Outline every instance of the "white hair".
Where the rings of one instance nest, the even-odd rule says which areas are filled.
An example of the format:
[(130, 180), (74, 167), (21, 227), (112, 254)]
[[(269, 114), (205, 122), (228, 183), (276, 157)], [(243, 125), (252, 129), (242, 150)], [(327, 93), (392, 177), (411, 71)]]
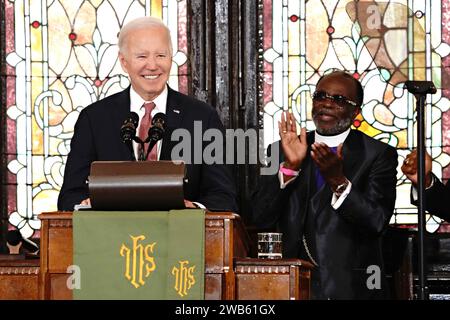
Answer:
[(154, 17), (145, 16), (147, 17), (141, 17), (133, 20), (124, 25), (121, 29), (119, 35), (118, 41), (119, 51), (124, 53), (125, 46), (127, 37), (130, 32), (140, 29), (155, 27), (159, 27), (165, 29), (167, 33), (169, 45), (171, 55), (173, 51), (171, 37), (169, 28), (165, 25), (161, 19)]

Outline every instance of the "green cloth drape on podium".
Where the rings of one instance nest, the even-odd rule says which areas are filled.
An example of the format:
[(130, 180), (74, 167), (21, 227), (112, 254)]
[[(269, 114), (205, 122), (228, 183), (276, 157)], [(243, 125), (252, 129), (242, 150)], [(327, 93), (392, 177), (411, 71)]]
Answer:
[(204, 242), (205, 232), (204, 227), (205, 211), (196, 209), (186, 209), (161, 212), (123, 212), (75, 211), (73, 217), (74, 266), (79, 267), (80, 289), (73, 289), (73, 299), (204, 299)]

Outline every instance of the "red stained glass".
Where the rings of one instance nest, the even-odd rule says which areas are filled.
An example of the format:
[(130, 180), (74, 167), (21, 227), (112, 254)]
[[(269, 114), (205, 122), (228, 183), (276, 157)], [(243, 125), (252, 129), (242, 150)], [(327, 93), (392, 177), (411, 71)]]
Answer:
[[(450, 109), (442, 114), (442, 133), (443, 131), (442, 139), (443, 139), (442, 143), (443, 147), (443, 151), (447, 153), (448, 154), (450, 154)], [(450, 165), (446, 165), (448, 166), (444, 168), (443, 173), (443, 178), (446, 179), (450, 179)]]
[(14, 29), (14, 8), (13, 4), (6, 0), (5, 5), (5, 21), (4, 19), (5, 27), (5, 35), (6, 39), (5, 44), (6, 53), (15, 51)]
[[(14, 185), (17, 184), (17, 175), (13, 173), (9, 170), (6, 170), (6, 183)], [(6, 163), (9, 163), (14, 160), (17, 159), (17, 154), (8, 154), (5, 156), (8, 162)]]
[(94, 85), (97, 87), (100, 87), (101, 86), (103, 82), (101, 80), (97, 79), (94, 81)]
[(178, 83), (179, 81), (178, 87), (178, 91), (182, 92), (183, 93), (188, 94), (189, 87), (188, 86), (188, 75), (187, 77), (188, 71), (187, 64), (184, 64), (178, 68)]
[[(442, 40), (448, 44), (450, 41), (450, 2), (444, 3), (442, 5)], [(450, 54), (442, 59), (442, 64), (445, 68), (442, 68), (442, 86), (443, 94), (446, 98), (450, 99)]]
[[(7, 205), (8, 215), (9, 215), (17, 210), (17, 192), (16, 185), (14, 184), (12, 185), (8, 185), (6, 186), (7, 200)], [(9, 227), (11, 226), (9, 223)]]
[(183, 75), (179, 75), (178, 78), (179, 83), (178, 86), (178, 91), (183, 93), (187, 93), (188, 91), (188, 77)]
[(73, 41), (75, 41), (77, 37), (77, 34), (72, 32), (72, 33), (69, 34), (69, 39)]
[(329, 26), (326, 30), (326, 32), (330, 35), (334, 33), (335, 32), (335, 28), (331, 26)]
[[(263, 82), (263, 89), (265, 93), (263, 97), (263, 101), (264, 105), (268, 103), (273, 100), (273, 94), (272, 90), (273, 80), (273, 76), (272, 72), (264, 72), (263, 77), (264, 81)], [(267, 62), (263, 63), (266, 64), (266, 63)]]
[(268, 0), (264, 0), (264, 15), (263, 22), (264, 20), (263, 27), (263, 33), (264, 37), (263, 46), (264, 50), (266, 50), (272, 47), (272, 39), (273, 35), (272, 28), (272, 15), (271, 17), (272, 11), (272, 1)]
[(32, 25), (33, 28), (38, 28), (40, 26), (40, 22), (36, 21), (33, 21), (31, 25)]
[(290, 15), (290, 20), (293, 22), (297, 22), (299, 18), (297, 15), (292, 15), (291, 17)]
[[(186, 2), (180, 2), (178, 10), (179, 14), (178, 21), (178, 50), (182, 52), (187, 55), (188, 50), (187, 39), (187, 25), (186, 6)], [(188, 67), (187, 63), (185, 63), (178, 67), (178, 90), (183, 93), (188, 94)]]

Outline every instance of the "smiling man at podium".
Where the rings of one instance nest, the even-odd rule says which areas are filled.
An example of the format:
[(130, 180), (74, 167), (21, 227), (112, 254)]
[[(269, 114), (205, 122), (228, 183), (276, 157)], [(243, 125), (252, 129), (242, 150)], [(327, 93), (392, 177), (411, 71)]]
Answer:
[[(139, 158), (138, 155), (146, 153), (148, 157), (144, 160), (172, 160), (171, 153), (177, 142), (171, 140), (172, 132), (179, 128), (185, 129), (194, 137), (194, 122), (202, 124), (202, 133), (209, 129), (218, 129), (224, 133), (224, 128), (215, 109), (207, 104), (173, 90), (167, 84), (172, 64), (173, 55), (169, 30), (159, 19), (152, 17), (142, 17), (130, 22), (122, 28), (119, 37), (119, 59), (122, 67), (129, 76), (131, 84), (127, 89), (98, 101), (82, 110), (76, 123), (64, 175), (64, 181), (58, 200), (58, 209), (72, 211), (77, 204), (90, 204), (88, 180), (91, 163), (95, 161), (132, 161)], [(235, 185), (231, 173), (225, 164), (211, 164), (191, 162), (186, 164), (186, 177), (184, 188), (185, 207), (200, 207), (212, 210), (220, 210), (237, 212)], [(148, 153), (139, 151), (141, 144), (134, 142), (123, 143), (120, 133), (124, 120), (129, 119), (132, 113), (139, 115), (139, 123), (135, 129), (141, 140), (145, 140), (152, 118), (158, 113), (166, 114), (166, 129), (162, 138)], [(191, 154), (194, 159), (194, 147), (192, 146)], [(201, 152), (205, 147), (203, 142)]]

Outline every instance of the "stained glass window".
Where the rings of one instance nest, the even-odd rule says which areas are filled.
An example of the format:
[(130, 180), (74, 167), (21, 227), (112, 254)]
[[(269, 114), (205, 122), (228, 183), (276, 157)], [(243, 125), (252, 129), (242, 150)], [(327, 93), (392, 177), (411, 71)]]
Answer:
[(2, 2), (5, 7), (7, 111), (7, 196), (10, 227), (18, 227), (24, 237), (38, 236), (40, 225), (37, 215), (42, 212), (55, 211), (59, 191), (63, 181), (63, 174), (75, 122), (83, 108), (99, 99), (125, 89), (129, 84), (129, 80), (122, 70), (117, 57), (117, 36), (122, 25), (135, 18), (146, 15), (159, 17), (166, 23), (171, 31), (174, 54), (169, 85), (176, 90), (187, 92), (188, 75), (187, 62), (186, 1), (174, 0), (48, 0), (18, 0)]
[[(264, 143), (265, 147), (279, 138), (277, 123), (283, 110), (291, 110), (302, 127), (313, 130), (314, 126), (311, 116), (312, 101), (311, 96), (321, 75), (334, 68), (346, 70), (363, 84), (365, 95), (361, 113), (352, 126), (399, 149), (399, 159), (396, 210), (390, 223), (403, 224), (417, 224), (417, 208), (410, 204), (410, 184), (399, 168), (404, 158), (416, 144), (415, 98), (403, 88), (405, 80), (432, 80), (437, 88), (437, 94), (427, 96), (426, 117), (426, 144), (433, 158), (433, 171), (439, 178), (450, 179), (450, 99), (450, 45), (450, 1), (412, 0), (380, 1), (318, 0), (279, 1), (261, 0), (263, 23), (263, 69), (261, 73), (263, 80), (263, 107)], [(439, 228), (440, 218), (428, 216), (427, 230), (434, 231)]]

